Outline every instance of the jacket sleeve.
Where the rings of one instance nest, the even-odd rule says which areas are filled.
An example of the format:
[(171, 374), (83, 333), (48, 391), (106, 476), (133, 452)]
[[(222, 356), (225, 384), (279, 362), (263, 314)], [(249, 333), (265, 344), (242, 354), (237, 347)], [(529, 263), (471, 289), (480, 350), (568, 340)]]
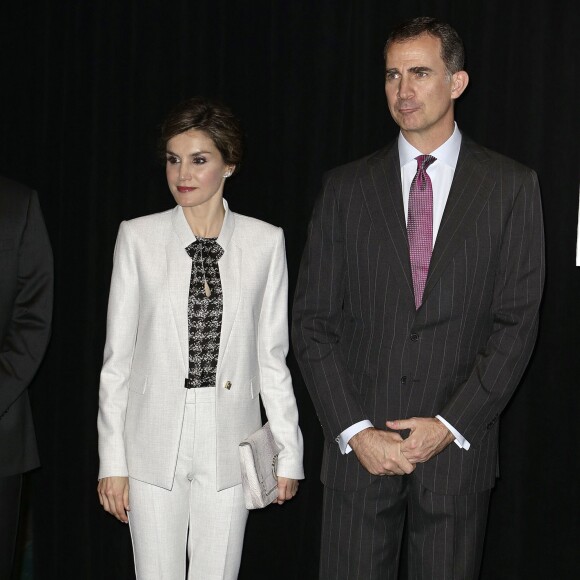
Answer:
[(120, 226), (115, 248), (107, 317), (107, 326), (103, 365), (100, 379), (98, 424), (98, 443), (100, 463), (99, 479), (110, 476), (128, 476), (124, 444), (124, 427), (128, 396), (128, 384), (137, 332), (139, 313), (139, 282), (136, 261), (130, 237), (129, 225), (124, 221)]
[(267, 283), (263, 298), (258, 327), (258, 356), (260, 372), (261, 396), (274, 438), (281, 448), (278, 458), (277, 475), (295, 479), (304, 479), (303, 462), (303, 443), (302, 436), (298, 423), (298, 412), (290, 374), (286, 361), (289, 346), (288, 335), (288, 280), (283, 231), (279, 228), (270, 264)]
[(13, 305), (11, 318), (7, 331), (0, 342), (0, 418), (28, 386), (37, 371), (49, 343), (53, 301), (53, 258), (50, 244), (36, 193), (31, 192), (28, 202), (25, 222), (18, 248), (18, 289)]
[(352, 425), (368, 418), (362, 408), (359, 394), (345, 366), (339, 347), (343, 323), (343, 310), (346, 270), (343, 226), (333, 180), (327, 179), (322, 194), (317, 201), (312, 216), (306, 245), (303, 255), (293, 304), (293, 346), (305, 381), (314, 404), (326, 438), (330, 441), (336, 441), (339, 434)]
[(495, 274), (494, 293), (491, 306), (493, 321), (492, 331), (485, 347), (477, 356), (474, 366), (467, 380), (452, 396), (440, 414), (471, 443), (477, 443), (495, 423), (499, 415), (503, 411), (519, 382), (531, 356), (538, 330), (539, 312), (544, 280), (544, 237), (540, 193), (536, 174), (528, 169), (526, 174), (512, 176), (516, 185), (514, 199), (501, 244), (498, 268)]

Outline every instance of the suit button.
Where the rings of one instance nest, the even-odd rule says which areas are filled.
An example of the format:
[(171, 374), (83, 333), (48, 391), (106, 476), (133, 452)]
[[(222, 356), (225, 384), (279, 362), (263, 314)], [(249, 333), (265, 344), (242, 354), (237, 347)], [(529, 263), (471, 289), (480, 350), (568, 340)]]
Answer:
[(411, 341), (415, 342), (419, 339), (419, 335), (416, 333), (411, 333), (410, 338)]
[(402, 376), (400, 380), (400, 381), (402, 385), (406, 385), (407, 379), (407, 377), (406, 376)]
[(491, 429), (497, 420), (498, 416), (499, 415), (495, 415), (492, 419), (487, 425), (487, 429)]
[(231, 381), (226, 381), (224, 385), (224, 388), (228, 390), (230, 390), (232, 386), (232, 385)]

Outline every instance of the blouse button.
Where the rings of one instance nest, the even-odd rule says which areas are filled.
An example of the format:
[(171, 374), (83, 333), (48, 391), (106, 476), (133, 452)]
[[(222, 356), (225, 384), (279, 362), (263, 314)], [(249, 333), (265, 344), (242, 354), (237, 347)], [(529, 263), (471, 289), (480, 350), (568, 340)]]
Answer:
[(232, 385), (231, 380), (230, 382), (229, 380), (225, 382), (224, 387), (225, 389), (230, 390)]

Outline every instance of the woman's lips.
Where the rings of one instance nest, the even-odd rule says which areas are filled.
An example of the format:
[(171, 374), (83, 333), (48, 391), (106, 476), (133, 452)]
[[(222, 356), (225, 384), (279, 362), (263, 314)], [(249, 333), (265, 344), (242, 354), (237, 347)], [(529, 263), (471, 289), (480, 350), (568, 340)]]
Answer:
[(184, 193), (193, 191), (195, 189), (194, 187), (178, 186), (177, 185), (177, 189), (180, 193)]

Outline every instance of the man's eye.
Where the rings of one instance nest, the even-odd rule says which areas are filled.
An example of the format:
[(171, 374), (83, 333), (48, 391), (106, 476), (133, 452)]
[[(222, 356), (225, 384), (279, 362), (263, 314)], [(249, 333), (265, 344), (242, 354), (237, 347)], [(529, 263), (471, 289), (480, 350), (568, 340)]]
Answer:
[(393, 72), (387, 72), (386, 75), (386, 80), (393, 80), (397, 78), (397, 73)]

